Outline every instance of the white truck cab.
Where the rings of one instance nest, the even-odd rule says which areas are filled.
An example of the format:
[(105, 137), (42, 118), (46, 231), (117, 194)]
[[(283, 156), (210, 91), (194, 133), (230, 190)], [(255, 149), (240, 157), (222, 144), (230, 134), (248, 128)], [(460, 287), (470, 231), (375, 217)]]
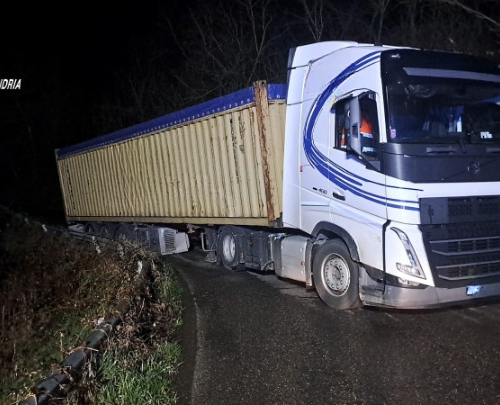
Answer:
[(283, 226), (302, 230), (314, 238), (311, 254), (312, 280), (322, 299), (333, 308), (350, 308), (360, 303), (409, 308), (427, 307), (500, 295), (500, 69), (497, 64), (474, 57), (451, 53), (346, 42), (324, 42), (293, 49), (290, 56), (286, 113)]

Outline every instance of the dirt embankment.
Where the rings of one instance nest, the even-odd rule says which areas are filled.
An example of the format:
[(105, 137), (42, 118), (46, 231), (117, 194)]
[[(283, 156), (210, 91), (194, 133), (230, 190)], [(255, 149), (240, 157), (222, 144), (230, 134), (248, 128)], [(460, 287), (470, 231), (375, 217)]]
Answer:
[[(121, 255), (114, 249), (107, 249), (98, 254), (94, 245), (45, 231), (42, 227), (30, 225), (18, 220), (13, 222), (0, 218), (0, 382), (0, 403), (12, 404), (20, 400), (42, 380), (48, 377), (88, 334), (116, 303), (125, 299), (130, 300), (130, 310), (122, 316), (122, 321), (114, 336), (114, 342), (132, 351), (146, 352), (166, 338), (174, 339), (180, 308), (156, 301), (154, 284), (161, 276), (157, 271), (150, 274), (150, 288), (136, 293), (137, 251)], [(89, 392), (82, 395), (92, 396), (92, 384), (87, 384)]]

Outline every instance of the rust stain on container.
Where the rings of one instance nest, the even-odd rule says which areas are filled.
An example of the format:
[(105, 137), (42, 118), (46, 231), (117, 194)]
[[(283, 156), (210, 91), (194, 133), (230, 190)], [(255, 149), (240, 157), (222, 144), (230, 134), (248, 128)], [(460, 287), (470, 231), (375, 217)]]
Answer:
[(254, 84), (254, 91), (256, 102), (257, 122), (259, 139), (262, 152), (264, 182), (267, 206), (267, 217), (270, 222), (276, 219), (274, 208), (274, 191), (271, 182), (272, 180), (271, 175), (270, 158), (271, 146), (269, 143), (267, 131), (270, 129), (269, 114), (267, 91), (267, 87), (266, 83), (261, 81)]

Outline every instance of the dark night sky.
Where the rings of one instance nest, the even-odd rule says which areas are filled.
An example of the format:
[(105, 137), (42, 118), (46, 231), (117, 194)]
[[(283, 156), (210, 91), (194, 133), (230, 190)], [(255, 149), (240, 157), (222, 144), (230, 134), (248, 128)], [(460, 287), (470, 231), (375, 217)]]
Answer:
[[(140, 53), (142, 47), (154, 33), (162, 32), (158, 28), (159, 18), (157, 2), (132, 1), (128, 2), (92, 0), (56, 6), (48, 3), (26, 4), (19, 2), (2, 9), (2, 21), (0, 25), (1, 45), (0, 79), (22, 79), (21, 90), (0, 90), (0, 203), (17, 206), (31, 206), (38, 200), (52, 206), (59, 204), (53, 149), (99, 134), (85, 131), (85, 121), (91, 122), (97, 106), (116, 92), (117, 72), (124, 72), (130, 61), (132, 47)], [(39, 184), (45, 180), (47, 187), (34, 196), (32, 183)], [(163, 13), (173, 12), (176, 1), (170, 1), (168, 6), (161, 6)], [(170, 46), (166, 41), (165, 48)]]
[[(133, 2), (99, 1), (97, 0), (59, 7), (43, 4), (24, 6), (19, 3), (17, 11), (4, 15), (0, 31), (8, 41), (2, 41), (5, 50), (2, 57), (4, 66), (0, 68), (3, 77), (18, 77), (29, 72), (30, 83), (22, 83), (25, 88), (38, 86), (36, 82), (46, 80), (48, 76), (58, 74), (58, 79), (81, 87), (84, 92), (92, 93), (111, 80), (115, 69), (127, 63), (127, 52), (133, 41), (139, 44), (151, 33), (153, 25), (157, 23), (154, 6), (144, 6), (148, 2), (131, 1)], [(30, 8), (28, 12), (22, 8)]]

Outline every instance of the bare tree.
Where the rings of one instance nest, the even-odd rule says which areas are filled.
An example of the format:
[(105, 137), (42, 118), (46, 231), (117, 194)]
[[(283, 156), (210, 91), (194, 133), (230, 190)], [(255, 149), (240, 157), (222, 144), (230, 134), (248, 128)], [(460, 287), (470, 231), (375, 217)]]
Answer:
[(325, 9), (323, 0), (300, 0), (304, 14), (303, 18), (306, 25), (311, 35), (314, 42), (318, 42), (323, 39), (325, 15)]
[(166, 23), (176, 42), (184, 61), (182, 72), (173, 72), (173, 76), (190, 100), (194, 102), (248, 86), (255, 80), (276, 76), (271, 69), (275, 65), (267, 60), (273, 56), (275, 43), (281, 34), (273, 27), (275, 12), (272, 0), (236, 0), (232, 2), (200, 3), (196, 9), (190, 9), (189, 16), (190, 25), (181, 30), (172, 19), (167, 19)]
[(373, 34), (372, 38), (375, 43), (381, 43), (385, 21), (387, 9), (391, 1), (392, 0), (372, 0), (368, 3), (373, 11), (373, 15), (371, 23)]
[(351, 0), (347, 2), (340, 0), (300, 0), (281, 2), (274, 0), (235, 0), (231, 2), (216, 0), (209, 2), (193, 0), (190, 8), (183, 8), (185, 19), (163, 17), (161, 31), (173, 40), (157, 40), (145, 49), (137, 45), (131, 53), (129, 67), (119, 75), (119, 91), (102, 106), (99, 122), (108, 129), (124, 126), (249, 86), (253, 81), (263, 79), (276, 82), (284, 82), (286, 77), (286, 59), (290, 48), (314, 41), (333, 40), (349, 40), (439, 49), (481, 54), (490, 52), (498, 41), (500, 33), (498, 18), (500, 7), (497, 1), (480, 0)]
[[(478, 7), (478, 5), (474, 6), (468, 5), (463, 1), (457, 0), (436, 0), (442, 3), (447, 4), (458, 7), (470, 14), (481, 20), (486, 21), (491, 27), (497, 31), (500, 31), (500, 21), (489, 16)], [(480, 2), (484, 4), (487, 3), (498, 5), (498, 1), (496, 0), (484, 1)]]
[(458, 7), (454, 0), (395, 0), (390, 11), (390, 16), (387, 21), (388, 27), (385, 31), (384, 41), (394, 44), (464, 52), (478, 54), (488, 54), (491, 46), (495, 44), (495, 36), (498, 40), (498, 34), (491, 29), (492, 23), (480, 17), (484, 13), (479, 6), (484, 2), (479, 2), (476, 9), (470, 1), (467, 7)]

